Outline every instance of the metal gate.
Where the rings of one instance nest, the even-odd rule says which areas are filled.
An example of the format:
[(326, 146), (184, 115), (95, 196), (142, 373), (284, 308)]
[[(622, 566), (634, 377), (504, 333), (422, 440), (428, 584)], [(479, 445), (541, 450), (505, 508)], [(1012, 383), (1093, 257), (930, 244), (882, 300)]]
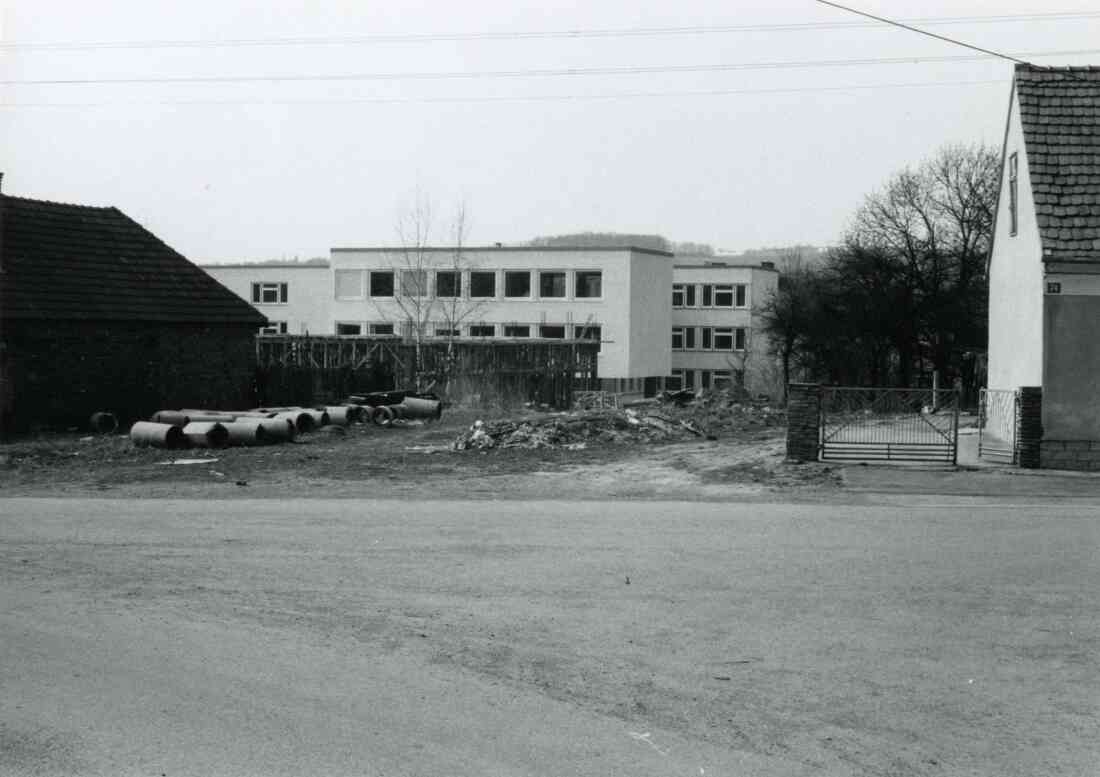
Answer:
[(906, 388), (865, 388), (827, 387), (822, 390), (821, 416), (821, 460), (874, 460), (929, 462), (957, 464), (959, 396), (956, 391)]
[(1017, 431), (1019, 412), (1019, 392), (1015, 390), (999, 390), (981, 389), (979, 395), (979, 442), (978, 446), (979, 458), (1013, 464), (1018, 464)]

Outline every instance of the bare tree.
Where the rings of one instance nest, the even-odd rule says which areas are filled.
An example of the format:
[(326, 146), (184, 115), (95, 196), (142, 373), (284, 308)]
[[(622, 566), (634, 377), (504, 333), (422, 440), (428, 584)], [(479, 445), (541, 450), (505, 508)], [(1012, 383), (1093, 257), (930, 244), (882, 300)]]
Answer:
[[(410, 206), (400, 213), (396, 221), (399, 250), (392, 267), (394, 278), (393, 302), (399, 319), (400, 334), (414, 343), (416, 390), (425, 390), (427, 380), (447, 382), (453, 370), (456, 356), (455, 342), (460, 336), (463, 325), (473, 319), (485, 303), (470, 298), (468, 286), (468, 262), (464, 247), (469, 226), (466, 204), (461, 202), (456, 208), (449, 232), (450, 245), (445, 257), (433, 244), (435, 231), (434, 210), (431, 199), (418, 189)], [(426, 370), (425, 349), (426, 342), (439, 336), (446, 337), (447, 353), (440, 373), (430, 376)], [(387, 312), (379, 307), (380, 312), (385, 316)]]

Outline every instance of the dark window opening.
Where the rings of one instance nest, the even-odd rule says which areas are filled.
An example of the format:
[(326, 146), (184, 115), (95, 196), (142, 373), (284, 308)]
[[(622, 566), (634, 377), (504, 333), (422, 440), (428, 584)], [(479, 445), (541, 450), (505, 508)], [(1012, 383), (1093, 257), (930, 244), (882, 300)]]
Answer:
[(458, 271), (440, 271), (436, 273), (436, 297), (454, 298), (461, 297), (461, 273)]
[(390, 297), (394, 296), (394, 274), (392, 271), (378, 272), (371, 272), (369, 281), (370, 289), (370, 296), (375, 297)]
[(489, 271), (476, 271), (470, 273), (470, 296), (477, 298), (490, 298), (496, 296), (495, 282), (497, 273)]
[(539, 279), (539, 294), (541, 298), (564, 298), (566, 295), (566, 277), (564, 272), (541, 272)]
[(575, 297), (580, 298), (597, 298), (602, 297), (602, 271), (577, 271), (575, 274)]
[(531, 296), (531, 275), (529, 271), (506, 271), (504, 281), (504, 293), (505, 297), (516, 298), (526, 298)]

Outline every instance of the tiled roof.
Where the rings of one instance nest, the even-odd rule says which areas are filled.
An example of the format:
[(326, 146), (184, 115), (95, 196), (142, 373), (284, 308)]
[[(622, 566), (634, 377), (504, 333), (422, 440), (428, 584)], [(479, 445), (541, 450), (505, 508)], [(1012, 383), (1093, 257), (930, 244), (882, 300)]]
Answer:
[(235, 323), (259, 326), (267, 322), (255, 309), (116, 208), (74, 205), (2, 195), (2, 274), (0, 278), (0, 314), (3, 318), (38, 319), (117, 320), (193, 323)]
[(1045, 260), (1100, 260), (1100, 67), (1045, 68), (1028, 65), (1016, 65), (1015, 77), (1030, 177)]

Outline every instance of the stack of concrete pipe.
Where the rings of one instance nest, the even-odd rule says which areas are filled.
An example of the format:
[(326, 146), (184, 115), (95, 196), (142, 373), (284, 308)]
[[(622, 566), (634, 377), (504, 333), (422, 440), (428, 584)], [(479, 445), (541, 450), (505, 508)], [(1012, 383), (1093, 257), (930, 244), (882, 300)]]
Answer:
[(294, 407), (261, 408), (242, 411), (224, 411), (190, 408), (157, 411), (149, 421), (134, 423), (129, 435), (135, 445), (168, 448), (202, 447), (217, 448), (235, 445), (251, 446), (293, 441), (298, 434), (331, 425), (346, 426), (353, 422), (366, 420), (365, 409), (356, 405), (312, 408)]

